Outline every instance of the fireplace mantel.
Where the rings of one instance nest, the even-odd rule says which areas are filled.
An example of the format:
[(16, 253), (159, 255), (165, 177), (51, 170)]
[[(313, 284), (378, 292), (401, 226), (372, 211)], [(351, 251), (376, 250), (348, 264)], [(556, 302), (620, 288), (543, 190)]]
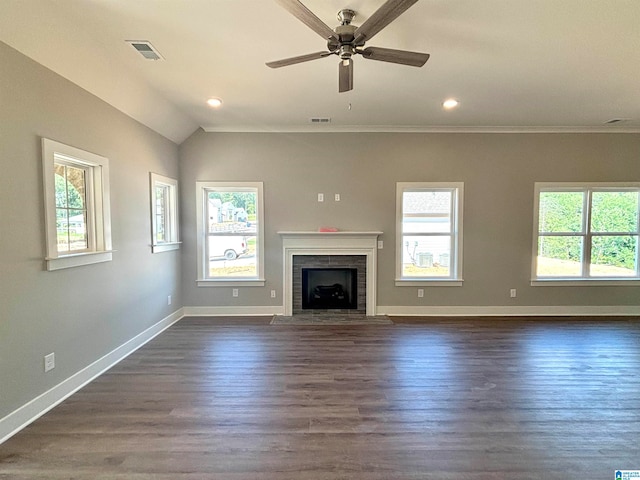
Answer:
[(294, 255), (366, 255), (367, 270), (366, 275), (366, 315), (373, 317), (376, 313), (377, 268), (377, 238), (384, 232), (378, 231), (346, 231), (328, 232), (306, 231), (279, 231), (278, 233), (282, 238), (283, 248), (284, 282), (283, 286), (284, 312), (285, 316), (292, 316), (293, 295), (293, 283), (292, 272)]

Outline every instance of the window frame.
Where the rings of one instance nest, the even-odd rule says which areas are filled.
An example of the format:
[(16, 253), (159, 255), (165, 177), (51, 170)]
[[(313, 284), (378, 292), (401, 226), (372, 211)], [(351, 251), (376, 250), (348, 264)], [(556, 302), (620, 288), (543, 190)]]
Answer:
[[(196, 181), (196, 227), (197, 277), (196, 282), (199, 287), (236, 286), (264, 286), (266, 281), (264, 274), (264, 207), (263, 182), (236, 182)], [(206, 254), (207, 224), (207, 204), (209, 191), (228, 192), (251, 192), (256, 194), (256, 219), (258, 226), (256, 233), (256, 261), (257, 275), (253, 277), (240, 277), (210, 278), (206, 276), (207, 262)]]
[[(637, 232), (591, 232), (591, 200), (593, 193), (602, 192), (618, 192), (631, 191), (638, 192), (640, 201), (640, 182), (535, 182), (534, 187), (533, 235), (531, 269), (531, 286), (633, 286), (640, 285), (640, 252), (636, 252), (636, 276), (590, 276), (592, 241), (593, 237), (624, 235), (640, 235), (640, 204), (638, 211)], [(583, 239), (583, 245), (581, 261), (581, 268), (582, 274), (578, 276), (537, 276), (537, 269), (539, 242), (540, 234), (539, 230), (540, 222), (540, 195), (544, 192), (572, 192), (585, 193), (581, 218), (582, 227), (580, 232), (543, 232), (543, 236), (553, 236), (576, 237)]]
[[(177, 179), (150, 172), (150, 193), (151, 215), (151, 247), (152, 253), (158, 253), (175, 250), (179, 249), (181, 244), (180, 240), (179, 227), (178, 193), (178, 183)], [(159, 186), (167, 189), (167, 197), (164, 208), (165, 212), (164, 230), (167, 234), (167, 241), (158, 242), (157, 237), (158, 228), (157, 221), (157, 213), (156, 190)]]
[[(43, 137), (41, 141), (42, 147), (46, 250), (45, 262), (47, 270), (51, 271), (104, 262), (112, 261), (109, 173), (109, 160), (105, 157)], [(74, 252), (59, 252), (57, 245), (57, 235), (55, 181), (55, 163), (64, 164), (81, 168), (89, 172), (86, 179), (86, 196), (88, 249)]]
[[(464, 193), (464, 182), (397, 182), (396, 187), (396, 273), (395, 286), (463, 286), (463, 280), (463, 215)], [(419, 192), (421, 191), (452, 191), (451, 216), (451, 231), (441, 235), (451, 236), (450, 273), (449, 277), (436, 276), (414, 277), (403, 277), (403, 263), (402, 265), (404, 243), (403, 220), (403, 201), (405, 192)]]

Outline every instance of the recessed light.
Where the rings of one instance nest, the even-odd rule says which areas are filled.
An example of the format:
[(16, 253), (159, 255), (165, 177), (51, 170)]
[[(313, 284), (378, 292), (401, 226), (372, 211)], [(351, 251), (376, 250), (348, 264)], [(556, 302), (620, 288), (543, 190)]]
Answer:
[(446, 110), (452, 109), (458, 106), (459, 104), (459, 102), (455, 99), (452, 98), (445, 100), (442, 105), (443, 105), (443, 108), (448, 109)]
[(211, 98), (207, 100), (207, 104), (212, 107), (215, 108), (217, 108), (221, 106), (222, 104), (222, 100), (218, 98)]

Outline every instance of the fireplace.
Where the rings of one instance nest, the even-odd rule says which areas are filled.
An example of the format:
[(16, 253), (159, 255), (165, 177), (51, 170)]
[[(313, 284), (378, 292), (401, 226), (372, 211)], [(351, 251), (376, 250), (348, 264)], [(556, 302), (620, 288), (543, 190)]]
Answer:
[[(279, 232), (283, 240), (284, 279), (283, 290), (285, 316), (300, 315), (323, 315), (335, 313), (350, 315), (375, 315), (376, 295), (377, 238), (382, 232), (288, 232)], [(356, 308), (303, 308), (302, 303), (302, 268), (309, 269), (356, 269), (356, 284), (349, 296), (356, 297)], [(339, 282), (345, 288), (341, 281), (330, 281), (322, 280), (322, 286), (330, 287)], [(331, 295), (330, 288), (322, 294)]]
[(331, 316), (337, 314), (350, 316), (355, 315), (365, 315), (367, 302), (366, 294), (367, 273), (366, 256), (362, 255), (294, 255), (292, 263), (292, 315)]
[(357, 269), (353, 268), (302, 268), (301, 302), (303, 310), (318, 309), (347, 309), (352, 310), (357, 309)]

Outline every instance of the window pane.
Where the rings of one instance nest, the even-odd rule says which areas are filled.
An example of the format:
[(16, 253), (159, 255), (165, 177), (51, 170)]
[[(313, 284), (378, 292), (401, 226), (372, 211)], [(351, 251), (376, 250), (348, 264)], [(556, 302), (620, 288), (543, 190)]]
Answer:
[(169, 187), (165, 186), (156, 186), (155, 190), (156, 194), (156, 200), (155, 211), (156, 215), (155, 219), (156, 235), (156, 243), (164, 243), (168, 241), (167, 236), (167, 225), (166, 208), (168, 201), (168, 193)]
[(57, 248), (59, 252), (69, 252), (69, 244), (68, 221), (68, 211), (66, 208), (58, 209), (56, 211), (56, 221), (57, 243)]
[(84, 250), (88, 248), (86, 225), (86, 213), (81, 210), (69, 210), (68, 224), (69, 240), (69, 250)]
[(446, 277), (450, 276), (451, 251), (451, 236), (403, 236), (402, 271), (402, 277)]
[(85, 205), (85, 170), (66, 165), (67, 191), (67, 199), (68, 207), (71, 208), (82, 209)]
[(256, 208), (257, 202), (257, 193), (253, 192), (217, 192), (209, 191), (208, 196), (207, 209), (208, 229), (208, 233), (257, 233), (257, 228)]
[(591, 232), (628, 232), (630, 233), (638, 231), (638, 192), (594, 192), (592, 195)]
[(66, 175), (65, 169), (65, 165), (54, 164), (55, 194), (56, 207), (67, 207)]
[(628, 276), (636, 276), (636, 262), (638, 250), (638, 236), (592, 236), (591, 263), (590, 270), (591, 276), (607, 276), (611, 277)]
[(218, 235), (210, 235), (208, 238), (208, 270), (210, 278), (239, 277), (257, 277), (257, 272), (256, 241), (256, 236)]
[(582, 214), (584, 207), (584, 192), (540, 192), (540, 203), (538, 223), (538, 231), (543, 232), (583, 232)]
[(554, 276), (561, 277), (582, 276), (582, 261), (583, 242), (581, 236), (539, 236), (538, 241), (537, 276)]
[(539, 232), (583, 232), (583, 218), (584, 192), (540, 192), (539, 217)]
[(407, 192), (403, 192), (403, 214), (402, 223), (403, 233), (435, 233), (437, 232), (448, 233), (452, 232), (451, 221), (451, 204), (453, 192), (449, 191), (429, 191)]

